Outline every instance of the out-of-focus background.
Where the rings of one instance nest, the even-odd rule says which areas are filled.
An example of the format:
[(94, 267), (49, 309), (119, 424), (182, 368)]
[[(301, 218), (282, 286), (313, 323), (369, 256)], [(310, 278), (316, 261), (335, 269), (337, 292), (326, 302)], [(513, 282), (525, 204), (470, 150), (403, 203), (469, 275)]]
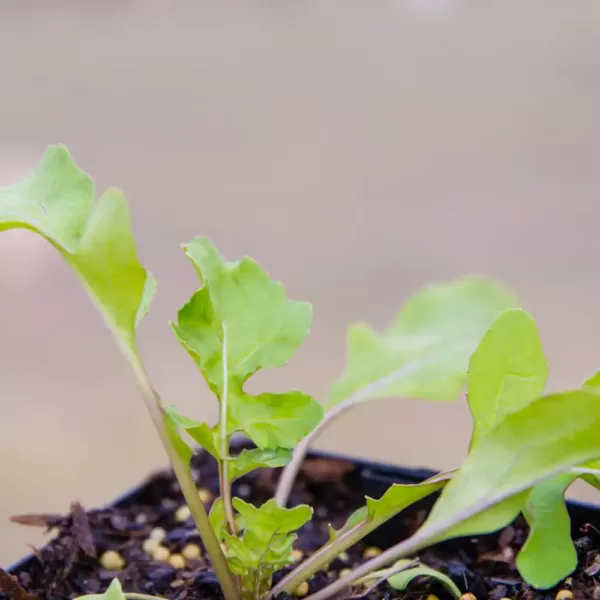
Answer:
[[(426, 282), (474, 272), (495, 277), (514, 287), (539, 324), (551, 366), (550, 389), (575, 385), (600, 367), (599, 265), (600, 171), (600, 4), (596, 0), (540, 1), (384, 0), (377, 2), (288, 1), (243, 4), (104, 0), (100, 2), (4, 3), (0, 6), (0, 184), (18, 180), (31, 169), (49, 143), (64, 142), (82, 167), (95, 177), (99, 190), (117, 184), (130, 200), (141, 257), (159, 279), (160, 291), (141, 332), (141, 343), (149, 371), (164, 397), (193, 415), (213, 419), (217, 407), (188, 356), (179, 347), (167, 324), (196, 285), (194, 274), (178, 246), (199, 233), (211, 236), (229, 259), (249, 253), (286, 284), (290, 296), (312, 301), (316, 310), (312, 336), (287, 369), (261, 374), (256, 384), (278, 389), (298, 386), (322, 398), (344, 365), (344, 331), (350, 321), (366, 320), (383, 329), (405, 297)], [(53, 250), (31, 234), (10, 232), (0, 235), (0, 565), (27, 553), (26, 543), (40, 544), (39, 532), (8, 524), (8, 515), (32, 511), (64, 511), (75, 498), (91, 507), (108, 501), (166, 461), (137, 394), (133, 379), (80, 286)], [(319, 440), (318, 447), (398, 463), (444, 468), (457, 465), (466, 448), (470, 423), (466, 405), (390, 400), (357, 408)]]

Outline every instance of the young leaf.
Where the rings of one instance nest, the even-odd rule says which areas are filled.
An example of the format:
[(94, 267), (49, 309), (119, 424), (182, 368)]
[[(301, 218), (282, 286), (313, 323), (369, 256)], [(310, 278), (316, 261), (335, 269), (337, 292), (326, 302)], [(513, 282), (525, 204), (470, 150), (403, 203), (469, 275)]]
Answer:
[(447, 589), (449, 593), (458, 598), (463, 594), (450, 577), (443, 573), (426, 565), (419, 563), (414, 566), (410, 566), (414, 561), (407, 559), (400, 559), (390, 568), (372, 572), (367, 576), (361, 579), (359, 583), (367, 583), (374, 580), (386, 579), (390, 586), (399, 591), (405, 591), (409, 584), (416, 578), (431, 578), (437, 580)]
[(256, 448), (258, 449), (245, 449), (229, 463), (229, 467), (228, 471), (232, 481), (248, 473), (257, 468), (275, 468), (285, 466), (291, 458), (292, 451), (286, 448), (264, 449)]
[(261, 540), (269, 541), (274, 533), (283, 534), (296, 531), (312, 518), (313, 509), (306, 505), (302, 505), (289, 509), (279, 507), (273, 498), (258, 507), (244, 501), (240, 498), (233, 498), (233, 505), (240, 515), (243, 527), (251, 532)]
[(365, 324), (353, 324), (348, 331), (348, 362), (345, 372), (332, 388), (326, 406), (330, 409), (345, 401), (397, 396), (442, 400), (455, 400), (464, 385), (469, 358), (489, 326), (500, 312), (517, 304), (516, 298), (509, 292), (495, 283), (482, 278), (465, 278), (453, 282), (430, 285), (409, 299), (385, 334), (380, 335)]
[(156, 284), (154, 278), (139, 263), (134, 245), (126, 201), (120, 191), (111, 188), (94, 203), (94, 184), (90, 177), (77, 167), (64, 146), (50, 146), (31, 175), (19, 183), (0, 188), (0, 231), (13, 228), (29, 229), (43, 236), (56, 248), (75, 271), (118, 341), (121, 348), (130, 359), (137, 356), (135, 328), (148, 309)]
[(540, 483), (533, 488), (527, 498), (523, 511), (530, 528), (527, 540), (517, 556), (516, 564), (520, 574), (528, 583), (537, 589), (547, 589), (553, 587), (570, 574), (577, 567), (577, 553), (571, 538), (571, 524), (564, 497), (566, 489), (577, 479), (577, 474), (563, 473)]
[(262, 449), (271, 448), (291, 448), (303, 437), (317, 425), (322, 418), (323, 412), (322, 406), (311, 397), (301, 392), (293, 391), (279, 394), (265, 393), (254, 396), (250, 396), (243, 393), (233, 394), (230, 398), (229, 428), (231, 432), (240, 431), (248, 435), (257, 446)]
[(91, 594), (78, 597), (76, 600), (126, 600), (126, 596), (123, 592), (120, 581), (114, 578), (111, 583), (105, 592), (101, 594)]
[(470, 359), (468, 375), (468, 401), (474, 423), (471, 445), (475, 443), (503, 419), (507, 414), (520, 410), (542, 394), (548, 374), (548, 367), (535, 322), (528, 314), (519, 309), (510, 309), (501, 313), (488, 330)]
[(583, 385), (585, 387), (600, 388), (600, 371), (599, 371), (585, 381)]
[(248, 258), (235, 262), (226, 262), (207, 239), (197, 237), (185, 249), (197, 270), (203, 286), (178, 313), (178, 321), (173, 328), (179, 340), (198, 364), (209, 386), (222, 402), (226, 402), (227, 436), (236, 431), (243, 431), (261, 448), (291, 448), (317, 425), (322, 417), (322, 406), (309, 397), (301, 393), (247, 395), (242, 388), (247, 379), (260, 369), (281, 367), (287, 362), (308, 334), (312, 312), (310, 304), (286, 299), (282, 285), (272, 280), (258, 264)]
[(378, 499), (367, 497), (366, 501), (368, 510), (367, 519), (374, 522), (376, 526), (385, 522), (409, 506), (440, 489), (446, 484), (447, 480), (439, 480), (434, 477), (435, 481), (427, 481), (417, 484), (394, 484)]
[[(218, 432), (206, 424), (188, 418), (182, 415), (174, 405), (164, 406), (165, 419), (169, 422), (171, 428), (179, 435), (179, 431), (183, 430), (203, 448), (215, 458), (217, 459), (221, 458), (217, 443), (218, 437)], [(180, 443), (188, 447), (183, 440), (179, 438)], [(191, 451), (189, 451), (189, 458), (186, 462), (187, 465), (191, 456)]]
[(396, 590), (404, 591), (412, 580), (418, 577), (426, 577), (434, 579), (438, 581), (453, 595), (458, 598), (462, 595), (460, 590), (452, 580), (452, 579), (443, 573), (426, 565), (421, 564), (417, 566), (398, 573), (388, 578), (388, 583)]
[(597, 434), (600, 423), (600, 395), (592, 390), (577, 390), (540, 398), (519, 411), (508, 415), (493, 429), (486, 434), (471, 451), (462, 467), (444, 489), (421, 531), (421, 535), (432, 536), (439, 541), (453, 537), (488, 533), (512, 521), (523, 508), (528, 489), (548, 478), (566, 471), (572, 467), (600, 457), (600, 438)]
[(290, 509), (280, 508), (273, 498), (258, 508), (238, 498), (233, 498), (233, 504), (239, 515), (239, 523), (244, 532), (241, 539), (223, 531), (223, 538), (227, 547), (227, 556), (231, 570), (241, 578), (243, 598), (258, 598), (269, 590), (273, 573), (281, 568), (293, 562), (291, 558), (292, 545), (297, 537), (293, 532), (303, 526), (312, 517), (312, 508), (303, 505)]
[(226, 532), (226, 520), (223, 499), (219, 497), (214, 501), (209, 514), (209, 520), (217, 538), (220, 542), (224, 539)]

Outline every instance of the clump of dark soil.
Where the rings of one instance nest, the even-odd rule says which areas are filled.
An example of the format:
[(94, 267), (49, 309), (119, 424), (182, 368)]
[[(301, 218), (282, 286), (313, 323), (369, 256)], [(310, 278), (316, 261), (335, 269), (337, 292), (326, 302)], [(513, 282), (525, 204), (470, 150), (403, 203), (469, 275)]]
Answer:
[[(218, 582), (203, 554), (197, 559), (186, 560), (184, 568), (176, 568), (167, 562), (154, 560), (142, 546), (156, 528), (163, 528), (167, 535), (161, 543), (172, 553), (180, 554), (186, 545), (202, 544), (191, 519), (177, 510), (184, 504), (177, 482), (169, 472), (162, 472), (153, 476), (137, 491), (113, 507), (85, 512), (76, 502), (68, 515), (32, 515), (15, 519), (25, 524), (46, 526), (58, 533), (46, 547), (36, 550), (34, 558), (18, 566), (13, 572), (23, 588), (41, 600), (63, 600), (84, 594), (103, 592), (114, 577), (119, 577), (125, 591), (157, 595), (174, 600), (211, 600), (221, 598)], [(452, 541), (424, 551), (418, 556), (423, 562), (448, 574), (463, 592), (472, 592), (477, 598), (538, 600), (554, 598), (557, 590), (537, 592), (522, 582), (515, 568), (514, 557), (526, 538), (526, 524), (519, 520), (497, 535)], [(307, 459), (290, 499), (290, 504), (308, 503), (315, 508), (313, 521), (303, 527), (295, 547), (307, 555), (328, 540), (328, 524), (340, 527), (352, 511), (364, 504), (364, 494), (378, 496), (383, 490), (374, 486), (369, 469), (343, 460), (315, 457)], [(310, 582), (310, 594), (337, 578), (340, 571), (361, 563), (366, 546), (387, 547), (412, 534), (423, 521), (431, 504), (431, 498), (406, 511), (330, 565), (327, 571), (318, 573)], [(556, 588), (571, 590), (575, 599), (600, 600), (600, 532), (592, 525), (574, 520), (574, 530), (580, 563), (579, 571)], [(258, 470), (234, 483), (233, 494), (259, 505), (273, 496), (278, 470)], [(449, 598), (448, 592), (434, 582), (417, 580), (404, 592), (397, 592), (384, 583), (364, 597), (370, 600), (416, 599), (433, 593), (442, 600)], [(208, 505), (218, 494), (217, 468), (211, 456), (201, 453), (193, 459), (193, 473)], [(124, 561), (123, 569), (109, 570), (101, 566), (101, 556), (108, 551), (117, 551)], [(343, 598), (361, 597), (362, 587), (345, 591)]]

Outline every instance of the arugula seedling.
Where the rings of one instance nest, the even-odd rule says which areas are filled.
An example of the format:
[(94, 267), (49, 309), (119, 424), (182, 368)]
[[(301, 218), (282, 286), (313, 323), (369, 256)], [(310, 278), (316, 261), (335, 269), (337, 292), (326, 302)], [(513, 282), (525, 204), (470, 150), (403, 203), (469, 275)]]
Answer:
[[(219, 402), (219, 422), (213, 426), (183, 417), (174, 406), (164, 407), (145, 371), (137, 349), (136, 328), (147, 311), (156, 286), (153, 276), (139, 264), (130, 230), (128, 210), (120, 191), (110, 190), (94, 203), (93, 181), (75, 166), (64, 146), (50, 147), (32, 175), (20, 183), (0, 189), (0, 230), (18, 227), (33, 230), (51, 242), (76, 272), (135, 372), (147, 407), (166, 450), (227, 600), (256, 600), (292, 590), (343, 551), (414, 502), (438, 490), (443, 490), (425, 524), (412, 536), (313, 596), (311, 600), (323, 600), (351, 583), (385, 577), (400, 588), (427, 567), (403, 560), (425, 546), (453, 537), (486, 533), (501, 528), (523, 511), (532, 531), (516, 562), (525, 579), (542, 588), (574, 565), (563, 493), (577, 476), (600, 488), (600, 442), (595, 429), (600, 421), (600, 373), (589, 379), (581, 389), (540, 398), (548, 372), (534, 320), (514, 307), (516, 298), (492, 281), (469, 279), (431, 286), (411, 298), (387, 333), (381, 336), (362, 324), (350, 327), (348, 367), (331, 391), (324, 420), (322, 406), (303, 392), (248, 394), (243, 385), (260, 369), (284, 366), (308, 334), (312, 311), (309, 304), (286, 299), (283, 288), (250, 258), (227, 263), (207, 239), (198, 237), (184, 248), (200, 279), (201, 287), (180, 311), (173, 329)], [(448, 401), (459, 396), (469, 364), (468, 396), (474, 427), (469, 453), (461, 468), (440, 474), (418, 485), (394, 485), (379, 499), (368, 498), (366, 506), (354, 513), (340, 531), (330, 530), (330, 541), (270, 589), (273, 573), (290, 563), (295, 532), (312, 517), (310, 506), (284, 508), (289, 489), (309, 443), (324, 426), (348, 408), (370, 398), (400, 395)], [(258, 508), (230, 495), (232, 481), (256, 468), (280, 467), (288, 463), (276, 497)], [(189, 471), (192, 450), (185, 438), (191, 438), (217, 459), (221, 494), (207, 515)], [(230, 439), (241, 432), (257, 446), (231, 457)], [(147, 595), (124, 594), (115, 582), (101, 598), (151, 600)], [(383, 572), (372, 572), (395, 561), (395, 566)]]

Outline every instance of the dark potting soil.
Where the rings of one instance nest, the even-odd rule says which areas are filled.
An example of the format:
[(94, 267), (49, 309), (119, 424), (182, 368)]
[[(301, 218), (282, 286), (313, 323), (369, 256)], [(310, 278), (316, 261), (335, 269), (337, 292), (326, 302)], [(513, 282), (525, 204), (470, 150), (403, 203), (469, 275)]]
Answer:
[[(57, 536), (44, 547), (35, 551), (36, 559), (16, 571), (17, 580), (24, 589), (41, 600), (63, 600), (80, 595), (103, 592), (114, 577), (119, 577), (125, 591), (152, 594), (175, 600), (209, 600), (221, 598), (219, 584), (203, 554), (198, 560), (187, 560), (184, 568), (174, 568), (169, 563), (154, 560), (141, 547), (154, 528), (163, 528), (167, 533), (163, 543), (172, 553), (179, 553), (186, 544), (202, 544), (190, 517), (183, 522), (176, 518), (177, 509), (184, 505), (177, 483), (171, 473), (161, 472), (150, 478), (140, 491), (111, 508), (87, 511), (74, 502), (68, 515), (33, 515), (14, 519), (25, 524), (43, 526), (57, 531)], [(600, 532), (591, 523), (582, 527), (575, 539), (579, 557), (579, 570), (553, 590), (542, 592), (533, 590), (521, 580), (515, 568), (515, 555), (526, 539), (527, 529), (524, 521), (518, 520), (497, 535), (451, 541), (424, 551), (418, 556), (423, 562), (448, 574), (462, 591), (474, 594), (477, 598), (538, 600), (554, 598), (558, 589), (571, 590), (575, 599), (600, 600)], [(314, 519), (302, 529), (295, 547), (307, 555), (328, 540), (328, 523), (339, 529), (351, 512), (364, 504), (364, 489), (356, 483), (357, 469), (353, 463), (335, 459), (307, 459), (290, 498), (290, 505), (305, 503), (315, 507)], [(318, 573), (309, 583), (311, 594), (336, 579), (341, 571), (365, 561), (364, 550), (375, 541), (382, 546), (388, 546), (412, 534), (426, 518), (428, 504), (419, 503), (363, 543), (351, 548), (346, 555), (330, 564), (327, 571)], [(450, 599), (449, 593), (437, 583), (426, 580), (415, 580), (405, 592), (395, 591), (385, 583), (361, 597), (362, 588), (348, 589), (340, 598), (365, 598), (369, 600), (417, 599), (434, 593), (441, 600)], [(279, 470), (258, 470), (233, 483), (233, 494), (259, 505), (273, 496)], [(200, 489), (209, 491), (212, 499), (218, 495), (217, 467), (210, 455), (202, 453), (193, 459), (193, 472)], [(99, 558), (109, 550), (117, 551), (125, 561), (124, 569), (112, 571), (102, 568)], [(35, 600), (10, 591), (5, 578), (5, 596), (14, 600)], [(0, 599), (3, 580), (0, 575)], [(289, 568), (276, 575), (276, 580)]]

